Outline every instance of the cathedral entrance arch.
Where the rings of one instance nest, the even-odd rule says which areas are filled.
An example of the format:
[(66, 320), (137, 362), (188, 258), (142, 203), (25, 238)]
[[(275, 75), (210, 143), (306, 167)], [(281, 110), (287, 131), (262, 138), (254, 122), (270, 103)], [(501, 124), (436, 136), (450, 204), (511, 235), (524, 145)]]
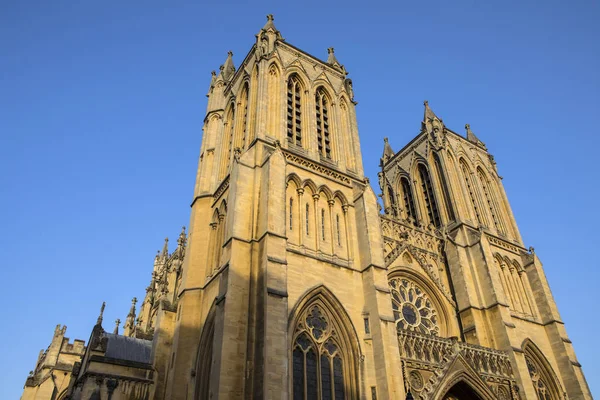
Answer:
[(483, 400), (483, 398), (478, 395), (466, 382), (460, 381), (451, 388), (442, 398), (442, 400)]

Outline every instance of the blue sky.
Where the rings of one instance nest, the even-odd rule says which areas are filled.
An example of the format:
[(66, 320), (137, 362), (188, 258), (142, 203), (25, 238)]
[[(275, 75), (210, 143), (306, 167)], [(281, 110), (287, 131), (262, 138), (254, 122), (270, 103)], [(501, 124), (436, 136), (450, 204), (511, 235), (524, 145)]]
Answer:
[(593, 393), (600, 396), (600, 351), (594, 336), (600, 329), (600, 320), (595, 314), (600, 265), (594, 249), (598, 244), (598, 167), (595, 149), (600, 145), (596, 124), (600, 109), (600, 4), (594, 1), (337, 2), (277, 2), (251, 6), (227, 2), (98, 1), (94, 2), (41, 1), (0, 2), (0, 215), (5, 307), (0, 334), (0, 398), (18, 398), (29, 369), (33, 369), (39, 350), (48, 346), (56, 324), (67, 324), (69, 337), (87, 340), (102, 301), (106, 301), (105, 329), (112, 329), (115, 318), (125, 319), (132, 296), (143, 297), (156, 251), (161, 248), (166, 235), (174, 240), (183, 225), (187, 225), (211, 70), (223, 63), (230, 49), (238, 66), (270, 12), (287, 41), (324, 60), (331, 45), (353, 78), (366, 175), (374, 182), (385, 135), (396, 150), (418, 133), (425, 99), (450, 128), (461, 133), (466, 122), (494, 154), (526, 246), (534, 246), (545, 266), (547, 277)]

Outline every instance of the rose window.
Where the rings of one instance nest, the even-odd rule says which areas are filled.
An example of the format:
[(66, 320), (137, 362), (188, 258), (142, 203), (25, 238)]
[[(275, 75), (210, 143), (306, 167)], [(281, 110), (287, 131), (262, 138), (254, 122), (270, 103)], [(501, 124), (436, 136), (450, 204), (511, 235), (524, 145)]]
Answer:
[(413, 282), (405, 278), (395, 278), (390, 280), (390, 284), (392, 297), (392, 306), (397, 329), (404, 330), (415, 331), (419, 333), (435, 335), (439, 335), (438, 317), (437, 312), (427, 294), (418, 286)]

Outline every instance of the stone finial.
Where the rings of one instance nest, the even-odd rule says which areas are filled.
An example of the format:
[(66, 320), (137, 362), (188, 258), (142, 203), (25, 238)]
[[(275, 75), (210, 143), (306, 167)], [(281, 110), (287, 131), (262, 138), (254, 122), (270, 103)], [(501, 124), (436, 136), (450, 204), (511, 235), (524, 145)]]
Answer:
[(263, 26), (262, 30), (267, 31), (270, 29), (276, 32), (278, 32), (274, 24), (274, 18), (273, 14), (269, 14), (266, 16), (267, 20), (266, 24)]
[(97, 325), (101, 325), (103, 320), (103, 314), (105, 307), (105, 302), (103, 302), (100, 311), (100, 313), (97, 320)]
[(116, 319), (115, 322), (115, 328), (113, 332), (114, 334), (118, 334), (119, 328), (121, 321), (120, 319)]

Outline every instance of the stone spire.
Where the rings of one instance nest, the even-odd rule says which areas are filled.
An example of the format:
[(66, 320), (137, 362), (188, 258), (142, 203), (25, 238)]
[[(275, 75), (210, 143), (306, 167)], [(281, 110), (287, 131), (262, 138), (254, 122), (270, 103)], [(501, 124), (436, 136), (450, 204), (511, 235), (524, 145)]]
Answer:
[(169, 255), (168, 248), (168, 240), (169, 242), (168, 236), (165, 240), (162, 251), (159, 258), (162, 260), (160, 261), (165, 261), (167, 260)]
[(395, 153), (394, 152), (390, 145), (387, 137), (384, 137), (384, 149), (382, 158), (384, 162), (387, 162), (390, 158), (394, 156)]
[(217, 77), (216, 72), (214, 69), (212, 72), (211, 70), (211, 79), (208, 94), (207, 92), (207, 97), (210, 96), (211, 93), (214, 87), (215, 83)]
[(105, 307), (105, 302), (103, 302), (101, 308), (100, 313), (97, 319), (97, 324), (95, 325), (101, 325), (103, 321), (103, 314)]
[(137, 299), (135, 296), (132, 300), (132, 304), (128, 315), (127, 316), (125, 323), (124, 330), (124, 335), (127, 336), (133, 336), (133, 334), (135, 329), (136, 307)]
[(225, 81), (229, 81), (233, 76), (236, 70), (232, 59), (233, 55), (232, 51), (228, 51), (228, 55), (221, 71), (222, 76)]
[(427, 100), (425, 100), (423, 104), (424, 104), (424, 115), (423, 122), (426, 123), (429, 121), (437, 119), (437, 120), (442, 121), (441, 119), (436, 116), (434, 112), (430, 108)]
[(469, 142), (473, 143), (486, 150), (488, 150), (487, 149), (484, 143), (480, 140), (479, 141), (478, 137), (471, 131), (469, 123), (465, 125), (466, 133), (466, 137)]
[(432, 135), (433, 139), (439, 142), (439, 140), (444, 130), (444, 124), (441, 118), (438, 117), (430, 108), (427, 99), (424, 102), (424, 115), (422, 123), (422, 130)]
[(121, 321), (120, 319), (116, 319), (115, 322), (115, 328), (113, 332), (114, 334), (118, 335), (119, 331), (119, 328)]

